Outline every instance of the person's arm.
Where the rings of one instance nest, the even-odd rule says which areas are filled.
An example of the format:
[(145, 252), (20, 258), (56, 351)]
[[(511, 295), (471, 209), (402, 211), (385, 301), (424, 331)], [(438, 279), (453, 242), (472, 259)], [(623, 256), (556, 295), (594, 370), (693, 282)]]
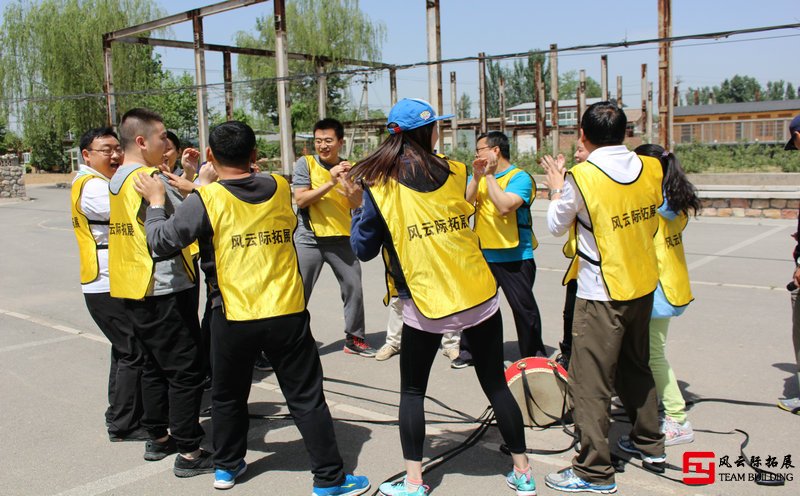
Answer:
[(473, 173), (468, 183), (465, 194), (465, 198), (469, 203), (474, 205), (477, 195), (479, 184), (485, 173), (486, 159), (475, 159), (472, 164)]
[[(494, 174), (487, 173), (485, 177), (487, 184), (488, 194), (489, 198), (498, 210), (500, 214), (504, 216), (516, 211), (525, 201), (519, 194), (512, 192), (504, 191), (497, 182)], [(525, 176), (522, 178), (530, 180), (528, 174), (517, 174), (512, 181), (518, 177)]]
[(571, 177), (568, 177), (561, 185), (562, 192), (554, 194), (547, 211), (547, 218), (548, 230), (555, 236), (560, 236), (566, 233), (572, 225), (576, 222), (578, 213), (583, 207), (583, 201), (581, 196)]
[(157, 178), (141, 173), (134, 180), (134, 187), (149, 204), (146, 214), (145, 227), (148, 244), (155, 254), (161, 256), (166, 256), (184, 248), (197, 239), (203, 231), (203, 221), (205, 217), (205, 210), (199, 195), (191, 195), (177, 207), (173, 215), (168, 218), (164, 208), (165, 202), (165, 192), (163, 182)]
[(365, 261), (373, 259), (380, 253), (386, 229), (384, 222), (377, 208), (366, 190), (363, 194), (362, 207), (354, 210), (351, 223), (350, 243), (353, 251), (360, 260)]
[(298, 208), (306, 208), (310, 205), (318, 201), (339, 184), (340, 176), (349, 172), (350, 167), (341, 163), (335, 166), (330, 169), (331, 180), (316, 188), (312, 188), (310, 184), (310, 176), (305, 158), (301, 158), (295, 166), (296, 173), (301, 166), (300, 161), (301, 159), (308, 177), (306, 184), (302, 183), (294, 188), (294, 198)]
[(108, 221), (110, 218), (110, 204), (108, 183), (101, 179), (89, 179), (82, 190), (80, 207), (82, 212), (89, 220), (96, 221)]

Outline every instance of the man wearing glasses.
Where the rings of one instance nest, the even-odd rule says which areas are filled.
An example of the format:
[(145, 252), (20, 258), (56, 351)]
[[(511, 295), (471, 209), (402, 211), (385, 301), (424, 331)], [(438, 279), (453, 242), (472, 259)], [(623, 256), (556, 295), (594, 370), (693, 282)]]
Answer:
[(123, 160), (124, 155), (116, 134), (110, 127), (90, 129), (81, 137), (79, 147), (85, 165), (81, 165), (72, 185), (71, 204), (72, 222), (79, 249), (81, 285), (88, 311), (99, 328), (111, 343), (111, 362), (108, 387), (108, 407), (105, 415), (110, 441), (144, 441), (149, 439), (146, 431), (141, 428), (142, 406), (140, 381), (143, 360), (142, 352), (130, 321), (125, 318), (122, 300), (110, 297), (108, 266), (108, 237), (110, 212), (109, 199), (109, 181)]
[[(467, 186), (466, 199), (475, 205), (476, 211), (474, 228), (480, 239), (482, 251), (498, 284), (503, 291), (513, 312), (521, 357), (545, 356), (546, 352), (542, 339), (541, 317), (533, 292), (536, 270), (533, 251), (538, 244), (532, 230), (530, 207), (535, 195), (535, 183), (529, 174), (510, 163), (510, 144), (507, 136), (501, 132), (493, 131), (478, 137), (472, 177)], [(461, 356), (451, 364), (454, 369), (470, 364), (469, 344), (462, 333)]]
[(316, 155), (307, 155), (299, 158), (294, 167), (293, 174), (294, 198), (298, 208), (298, 223), (294, 238), (303, 282), (305, 299), (308, 304), (314, 286), (325, 262), (331, 267), (341, 288), (341, 295), (344, 305), (345, 330), (346, 338), (344, 348), (345, 353), (372, 358), (377, 352), (365, 341), (365, 322), (360, 265), (349, 244), (351, 217), (351, 210), (360, 207), (362, 199), (362, 190), (347, 177), (352, 165), (338, 155), (344, 140), (344, 129), (342, 124), (334, 119), (326, 118), (317, 122), (313, 130)]

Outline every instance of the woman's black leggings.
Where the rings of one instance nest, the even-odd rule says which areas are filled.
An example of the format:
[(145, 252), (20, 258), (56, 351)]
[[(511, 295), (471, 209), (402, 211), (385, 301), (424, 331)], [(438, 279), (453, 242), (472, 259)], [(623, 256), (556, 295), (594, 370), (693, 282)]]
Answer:
[[(493, 408), (502, 437), (511, 452), (517, 454), (524, 453), (526, 449), (522, 417), (519, 407), (508, 388), (505, 378), (503, 366), (503, 330), (500, 311), (482, 323), (463, 331), (468, 337), (473, 355), (474, 367), (482, 389)], [(425, 427), (424, 397), (426, 393), (430, 370), (441, 340), (441, 335), (422, 331), (404, 324), (402, 334), (400, 360), (401, 382), (401, 395), (399, 413), (400, 433), (404, 459), (412, 461), (422, 461)]]

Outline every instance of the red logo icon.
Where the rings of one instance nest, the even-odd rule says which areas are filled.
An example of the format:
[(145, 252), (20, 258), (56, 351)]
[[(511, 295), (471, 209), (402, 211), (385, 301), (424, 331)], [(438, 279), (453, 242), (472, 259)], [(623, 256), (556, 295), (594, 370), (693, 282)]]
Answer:
[(710, 451), (700, 451), (696, 452), (685, 452), (683, 455), (683, 467), (682, 471), (684, 475), (683, 482), (688, 485), (702, 485), (713, 484), (716, 479), (716, 466), (715, 462), (716, 458), (715, 453)]

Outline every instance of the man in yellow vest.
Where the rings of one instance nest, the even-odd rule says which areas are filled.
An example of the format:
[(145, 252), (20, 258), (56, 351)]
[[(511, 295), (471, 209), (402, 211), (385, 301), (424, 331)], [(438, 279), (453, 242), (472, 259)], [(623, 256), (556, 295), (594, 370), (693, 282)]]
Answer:
[(570, 271), (577, 267), (578, 286), (572, 331), (573, 340), (569, 376), (576, 428), (580, 436), (580, 451), (569, 468), (546, 476), (546, 485), (554, 489), (569, 492), (613, 493), (617, 491), (608, 442), (609, 419), (608, 412), (613, 391), (618, 394), (631, 420), (631, 433), (618, 441), (619, 449), (639, 456), (647, 464), (662, 464), (665, 460), (664, 437), (659, 428), (655, 383), (649, 365), (649, 322), (659, 275), (653, 238), (658, 228), (657, 208), (662, 204), (662, 168), (658, 159), (638, 156), (623, 146), (627, 124), (624, 112), (611, 102), (600, 102), (590, 106), (582, 117), (580, 138), (589, 154), (586, 162), (575, 165), (565, 178), (561, 169), (544, 164), (551, 200), (547, 214), (548, 229), (556, 236), (564, 235), (577, 220), (577, 256), (573, 260)]
[[(161, 116), (150, 110), (136, 107), (123, 115), (119, 127), (121, 145), (125, 151), (125, 159), (110, 183), (109, 266), (111, 296), (124, 299), (125, 315), (145, 349), (142, 382), (144, 414), (141, 423), (147, 430), (151, 438), (146, 444), (144, 458), (148, 461), (157, 461), (177, 452), (173, 471), (177, 477), (189, 477), (213, 471), (211, 455), (199, 448), (204, 432), (199, 423), (199, 412), (204, 378), (199, 347), (198, 316), (193, 297), (194, 275), (191, 271), (191, 257), (187, 250), (176, 250), (164, 256), (154, 255), (147, 243), (143, 222), (156, 207), (148, 208), (134, 188), (134, 179), (140, 173), (156, 175), (166, 149), (167, 134)], [(168, 201), (158, 206), (170, 216), (174, 210), (172, 203)]]
[[(169, 220), (162, 208), (166, 198), (163, 183), (142, 172), (136, 180), (136, 188), (150, 204), (146, 225), (147, 240), (157, 254), (169, 254), (198, 240), (212, 307), (211, 327), (213, 360), (212, 415), (214, 443), (215, 489), (230, 489), (247, 467), (245, 460), (249, 420), (247, 405), (256, 358), (263, 349), (273, 367), (290, 411), (305, 442), (314, 475), (313, 496), (358, 495), (369, 490), (367, 478), (345, 474), (323, 388), (323, 372), (315, 340), (311, 334), (292, 234), (297, 224), (288, 183), (282, 176), (251, 173), (250, 165), (255, 159), (255, 133), (243, 122), (231, 121), (218, 126), (210, 132), (207, 157), (219, 174), (220, 181), (200, 188), (186, 199)], [(273, 494), (296, 494), (298, 490), (273, 488)]]
[[(510, 149), (508, 137), (501, 132), (493, 131), (478, 137), (476, 145), (476, 158), (473, 164), (473, 175), (467, 186), (466, 199), (476, 207), (474, 228), (480, 239), (481, 249), (498, 284), (503, 291), (513, 312), (521, 357), (546, 356), (546, 350), (542, 338), (541, 317), (533, 292), (536, 270), (534, 250), (538, 244), (532, 230), (530, 207), (535, 196), (536, 186), (532, 176), (510, 163)], [(460, 358), (451, 365), (456, 367), (468, 358), (469, 342), (462, 336)]]
[(341, 123), (335, 119), (327, 118), (317, 122), (313, 130), (316, 155), (307, 155), (298, 159), (294, 166), (293, 177), (294, 198), (297, 206), (298, 225), (295, 235), (295, 239), (303, 282), (305, 299), (307, 303), (324, 264), (329, 264), (339, 284), (344, 305), (345, 335), (344, 352), (370, 358), (375, 356), (376, 352), (365, 340), (365, 322), (360, 264), (349, 244), (351, 217), (351, 209), (361, 206), (362, 190), (347, 177), (352, 165), (338, 155), (344, 142), (344, 129)]
[(99, 328), (111, 343), (111, 362), (108, 386), (108, 397), (109, 405), (105, 415), (110, 441), (146, 441), (150, 437), (140, 425), (142, 410), (141, 380), (143, 357), (143, 351), (130, 322), (125, 318), (123, 300), (110, 297), (108, 261), (108, 239), (110, 210), (108, 184), (124, 158), (116, 133), (109, 127), (89, 129), (80, 139), (79, 145), (84, 164), (80, 168), (72, 184), (71, 207), (72, 222), (79, 248), (81, 286), (88, 311)]

